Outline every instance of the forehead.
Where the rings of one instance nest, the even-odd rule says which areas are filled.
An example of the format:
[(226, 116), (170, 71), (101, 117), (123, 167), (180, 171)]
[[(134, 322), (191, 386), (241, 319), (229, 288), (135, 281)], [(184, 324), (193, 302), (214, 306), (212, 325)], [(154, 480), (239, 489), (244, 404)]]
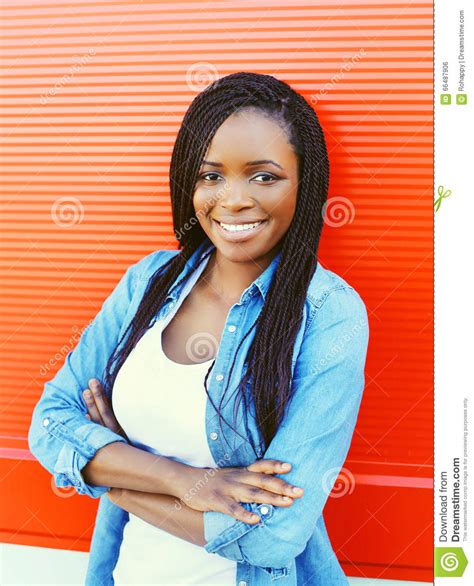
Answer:
[(286, 162), (294, 156), (292, 146), (289, 142), (286, 130), (277, 122), (261, 112), (254, 110), (245, 110), (234, 113), (226, 119), (216, 132), (209, 146), (205, 159), (212, 161), (225, 163), (226, 161), (241, 162), (245, 163), (252, 160), (267, 159), (282, 160), (286, 158)]

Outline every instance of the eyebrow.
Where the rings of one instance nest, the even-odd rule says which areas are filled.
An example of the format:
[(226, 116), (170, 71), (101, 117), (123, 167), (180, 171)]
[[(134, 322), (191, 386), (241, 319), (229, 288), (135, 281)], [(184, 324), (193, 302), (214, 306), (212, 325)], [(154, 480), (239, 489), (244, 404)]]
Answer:
[[(271, 164), (283, 170), (283, 167), (271, 160), (257, 160), (255, 161), (247, 162), (246, 166), (250, 167), (265, 164)], [(204, 160), (203, 162), (202, 160), (202, 165), (208, 165), (216, 167), (223, 167), (223, 164)]]

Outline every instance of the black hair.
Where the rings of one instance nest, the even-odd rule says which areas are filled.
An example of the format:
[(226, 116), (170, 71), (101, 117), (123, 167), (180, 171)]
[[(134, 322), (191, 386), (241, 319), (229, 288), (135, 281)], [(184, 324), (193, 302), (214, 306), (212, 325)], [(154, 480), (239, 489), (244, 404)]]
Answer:
[[(282, 420), (291, 397), (291, 363), (294, 344), (302, 319), (307, 289), (317, 266), (317, 254), (323, 223), (323, 207), (327, 199), (329, 176), (329, 163), (324, 135), (315, 112), (302, 96), (284, 82), (270, 75), (247, 72), (241, 72), (228, 75), (215, 81), (194, 98), (184, 117), (175, 142), (170, 165), (170, 188), (174, 229), (180, 252), (167, 261), (150, 279), (145, 293), (135, 315), (111, 356), (106, 366), (104, 384), (106, 391), (110, 393), (118, 371), (161, 307), (173, 284), (186, 267), (191, 255), (207, 237), (195, 214), (193, 199), (200, 166), (212, 139), (219, 127), (231, 114), (248, 109), (257, 109), (277, 122), (286, 130), (289, 142), (294, 148), (298, 162), (298, 186), (296, 208), (291, 224), (279, 244), (281, 255), (263, 306), (256, 320), (244, 337), (255, 331), (245, 362), (247, 366), (238, 387), (240, 399), (244, 401), (243, 410), (247, 419), (249, 401), (252, 401), (263, 450), (268, 446)], [(213, 361), (206, 375), (204, 385), (208, 396), (207, 379), (214, 365)], [(211, 400), (221, 420), (220, 410), (225, 391), (217, 408)], [(187, 271), (180, 283), (188, 278), (193, 271)], [(231, 374), (240, 344), (231, 366)], [(125, 344), (119, 349), (124, 338)]]

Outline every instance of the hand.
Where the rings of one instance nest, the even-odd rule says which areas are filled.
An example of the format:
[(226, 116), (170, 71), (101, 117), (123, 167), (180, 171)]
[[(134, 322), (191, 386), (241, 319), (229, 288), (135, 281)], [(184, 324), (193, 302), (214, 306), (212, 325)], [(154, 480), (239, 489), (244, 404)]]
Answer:
[(98, 379), (89, 379), (89, 388), (83, 391), (83, 395), (88, 411), (86, 417), (96, 423), (103, 425), (126, 439), (130, 444), (130, 441), (122, 427), (120, 425), (113, 412), (112, 406), (105, 393), (102, 385)]
[(189, 467), (179, 490), (178, 498), (191, 508), (200, 511), (220, 511), (246, 523), (257, 523), (260, 519), (258, 515), (254, 515), (238, 503), (243, 502), (269, 503), (278, 506), (292, 506), (294, 498), (300, 498), (303, 494), (303, 489), (299, 487), (297, 492), (293, 492), (294, 485), (272, 475), (285, 473), (290, 471), (291, 465), (287, 463), (287, 468), (282, 467), (285, 463), (281, 461), (268, 459), (258, 460), (246, 467), (208, 468), (197, 468)]

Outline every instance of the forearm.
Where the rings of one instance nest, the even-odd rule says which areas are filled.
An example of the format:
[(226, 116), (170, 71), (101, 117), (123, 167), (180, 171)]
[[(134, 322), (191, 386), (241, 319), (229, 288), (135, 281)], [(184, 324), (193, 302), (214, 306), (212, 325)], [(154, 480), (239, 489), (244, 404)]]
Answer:
[(123, 509), (139, 517), (149, 523), (180, 538), (203, 547), (206, 543), (204, 536), (203, 513), (190, 508), (176, 497), (163, 494), (152, 494), (145, 492), (124, 489), (118, 490), (113, 489), (106, 494), (111, 501)]
[(109, 444), (99, 449), (93, 458), (82, 468), (81, 473), (86, 483), (98, 486), (107, 486), (151, 493), (157, 493), (179, 497), (185, 489), (184, 482), (187, 472), (189, 473), (190, 467), (165, 457), (156, 455), (123, 442), (116, 441)]

